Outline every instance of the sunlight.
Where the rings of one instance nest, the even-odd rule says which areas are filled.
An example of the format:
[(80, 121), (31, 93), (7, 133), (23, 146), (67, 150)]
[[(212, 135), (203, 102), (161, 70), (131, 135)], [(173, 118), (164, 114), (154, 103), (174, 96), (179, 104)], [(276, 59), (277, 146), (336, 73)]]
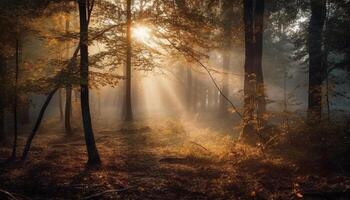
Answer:
[(151, 31), (149, 27), (141, 25), (136, 25), (132, 30), (132, 36), (139, 41), (145, 43), (150, 39), (151, 35)]

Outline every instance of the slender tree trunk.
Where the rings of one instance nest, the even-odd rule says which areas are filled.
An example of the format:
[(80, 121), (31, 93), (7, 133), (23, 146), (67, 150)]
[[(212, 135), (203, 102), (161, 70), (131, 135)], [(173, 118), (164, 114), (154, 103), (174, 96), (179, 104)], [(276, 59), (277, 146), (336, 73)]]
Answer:
[(17, 114), (17, 101), (18, 93), (17, 95), (18, 82), (19, 64), (19, 41), (20, 40), (16, 39), (16, 61), (15, 72), (14, 91), (13, 113), (14, 119), (14, 138), (12, 152), (11, 159), (15, 159), (16, 157), (17, 143), (18, 133)]
[[(4, 105), (2, 98), (0, 98), (0, 142), (4, 141), (6, 137), (5, 132), (4, 119), (5, 121), (4, 112), (4, 108), (3, 103)], [(0, 95), (2, 95), (2, 92), (0, 92)]]
[(59, 100), (59, 109), (60, 117), (60, 121), (63, 121), (63, 116), (64, 118), (63, 113), (62, 96), (62, 91), (60, 88), (59, 90), (58, 96)]
[(5, 63), (1, 55), (0, 57), (0, 96), (3, 98), (0, 98), (0, 142), (5, 140), (6, 139), (5, 128), (5, 121), (4, 123), (5, 117), (5, 111), (4, 113), (5, 105), (4, 98), (5, 94), (4, 89), (5, 91), (5, 82), (4, 77), (5, 67)]
[(81, 86), (81, 106), (83, 122), (84, 132), (86, 144), (88, 155), (88, 160), (87, 165), (93, 165), (97, 164), (98, 165), (101, 163), (99, 155), (96, 147), (92, 125), (91, 120), (90, 108), (89, 103), (89, 89), (88, 85), (89, 73), (88, 47), (88, 17), (87, 13), (88, 9), (88, 5), (87, 0), (79, 0), (79, 5), (80, 27), (80, 51), (81, 57), (80, 64)]
[[(231, 41), (232, 33), (231, 33), (233, 17), (233, 1), (231, 0), (224, 0), (223, 3), (223, 34), (223, 72), (224, 72), (222, 80), (222, 91), (225, 95), (229, 96), (229, 82), (227, 73), (230, 69)], [(222, 97), (221, 96), (220, 102), (220, 106), (221, 114), (227, 114), (228, 112), (228, 102)]]
[(26, 160), (31, 146), (32, 141), (34, 138), (36, 134), (38, 129), (40, 126), (42, 119), (49, 104), (52, 98), (59, 88), (57, 87), (52, 91), (50, 92), (41, 109), (38, 116), (37, 121), (36, 121), (31, 133), (30, 134), (26, 142), (24, 150), (22, 156), (21, 160), (24, 161)]
[(66, 86), (66, 95), (65, 112), (65, 131), (67, 135), (71, 135), (72, 133), (71, 123), (72, 107), (72, 103), (71, 99), (72, 95), (72, 87), (70, 84)]
[(186, 67), (187, 76), (186, 74), (187, 79), (186, 96), (187, 100), (186, 101), (187, 109), (188, 113), (192, 108), (193, 104), (192, 106), (192, 81), (193, 83), (192, 78), (192, 70), (190, 66)]
[(264, 117), (266, 110), (266, 104), (265, 93), (264, 82), (262, 66), (262, 61), (263, 43), (264, 21), (265, 0), (257, 0), (256, 3), (254, 13), (255, 11), (254, 20), (255, 18), (254, 26), (255, 52), (256, 50), (255, 59), (256, 76), (257, 82), (257, 87), (256, 85), (257, 91), (257, 119), (259, 124), (259, 128), (263, 128), (265, 125), (266, 121)]
[(244, 140), (254, 137), (256, 133), (256, 129), (254, 127), (254, 115), (255, 107), (256, 79), (254, 63), (254, 40), (253, 35), (254, 37), (253, 28), (253, 0), (244, 0), (243, 4), (244, 6), (244, 18), (245, 40), (245, 64), (244, 68), (245, 72), (244, 83), (244, 101), (243, 124), (243, 131), (241, 137)]
[(324, 33), (323, 37), (324, 43), (324, 54), (323, 58), (324, 58), (323, 62), (324, 66), (324, 71), (326, 82), (326, 92), (325, 96), (326, 100), (327, 118), (328, 124), (331, 120), (331, 116), (330, 99), (330, 94), (329, 75), (330, 75), (328, 71), (328, 64), (329, 48), (327, 35), (328, 33), (329, 12), (329, 0), (326, 0), (326, 16), (324, 28)]
[[(71, 83), (67, 83), (65, 90), (66, 90), (65, 107), (65, 131), (67, 135), (71, 135), (72, 133), (71, 123), (72, 105), (72, 85)], [(68, 71), (67, 69), (69, 76), (69, 81), (71, 80), (72, 66), (70, 65), (68, 65)], [(69, 31), (69, 28), (70, 22), (68, 18), (66, 21), (66, 33), (70, 32)], [(67, 59), (69, 55), (69, 46), (67, 43), (66, 47), (67, 51)]]
[(309, 25), (309, 37), (308, 41), (309, 61), (309, 72), (308, 111), (308, 122), (311, 124), (316, 124), (321, 121), (322, 111), (322, 88), (323, 72), (324, 74), (322, 59), (323, 54), (322, 47), (322, 35), (326, 14), (326, 0), (311, 0), (311, 17)]
[(191, 98), (192, 104), (191, 102), (192, 106), (192, 109), (194, 113), (197, 113), (198, 109), (198, 92), (199, 94), (198, 87), (198, 77), (196, 76), (191, 78), (193, 79), (192, 80), (193, 84), (192, 82), (193, 87), (192, 94), (192, 100)]
[(125, 118), (126, 121), (131, 121), (133, 118), (132, 106), (131, 83), (131, 36), (131, 0), (127, 0), (127, 35), (126, 33), (127, 38), (126, 61), (126, 84), (125, 105), (126, 109)]

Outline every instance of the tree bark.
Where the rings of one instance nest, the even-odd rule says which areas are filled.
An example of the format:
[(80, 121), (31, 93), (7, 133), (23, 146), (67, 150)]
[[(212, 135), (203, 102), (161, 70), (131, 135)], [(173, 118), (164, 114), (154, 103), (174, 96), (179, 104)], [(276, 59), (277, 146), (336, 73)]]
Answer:
[(254, 127), (254, 115), (255, 107), (256, 79), (254, 63), (254, 42), (253, 19), (254, 15), (253, 10), (253, 0), (244, 0), (243, 4), (244, 8), (244, 19), (245, 41), (245, 64), (244, 69), (245, 73), (244, 80), (244, 98), (243, 127), (243, 131), (241, 137), (244, 140), (254, 136), (256, 134), (256, 130)]
[[(230, 54), (231, 56), (230, 49), (231, 51), (232, 31), (231, 33), (233, 18), (233, 1), (231, 0), (224, 0), (222, 6), (223, 4), (223, 9), (222, 7), (223, 13), (223, 71), (224, 73), (222, 79), (222, 92), (227, 96), (229, 96), (229, 82), (227, 73), (230, 69)], [(220, 106), (221, 114), (227, 114), (228, 112), (228, 102), (222, 97), (221, 96), (220, 102)]]
[(127, 39), (126, 44), (127, 42), (126, 57), (126, 84), (125, 102), (125, 106), (126, 110), (125, 115), (125, 121), (131, 121), (133, 118), (132, 106), (131, 85), (131, 38), (131, 0), (127, 0), (127, 34), (126, 32)]
[(256, 101), (257, 107), (257, 119), (259, 124), (259, 128), (263, 128), (265, 125), (266, 121), (264, 117), (266, 110), (266, 102), (263, 73), (262, 66), (262, 61), (263, 43), (264, 21), (265, 0), (257, 0), (256, 3), (254, 11), (255, 12), (254, 17), (255, 21), (254, 22), (254, 26), (255, 52), (255, 65), (256, 71), (257, 87), (256, 85), (257, 93), (257, 97)]
[[(70, 83), (71, 79), (72, 67), (71, 65), (68, 65), (68, 69), (67, 70), (69, 75), (68, 80), (69, 81), (66, 86), (65, 91), (66, 89), (65, 107), (65, 131), (67, 135), (71, 135), (72, 133), (71, 123), (72, 105), (72, 84)], [(66, 33), (68, 33), (70, 23), (68, 18), (66, 21)], [(67, 51), (67, 59), (69, 55), (69, 46), (67, 43), (66, 47)]]
[(71, 135), (72, 133), (71, 123), (72, 103), (71, 99), (72, 95), (72, 85), (70, 84), (69, 83), (66, 87), (66, 94), (65, 111), (65, 131), (67, 135)]
[(101, 163), (99, 155), (96, 147), (92, 125), (91, 120), (90, 108), (89, 103), (89, 89), (88, 85), (89, 73), (88, 47), (88, 17), (87, 12), (88, 8), (88, 4), (87, 0), (78, 0), (79, 5), (80, 27), (80, 52), (81, 56), (80, 65), (81, 87), (81, 106), (83, 122), (84, 132), (88, 156), (88, 160), (87, 165), (98, 165)]
[(5, 128), (5, 121), (4, 123), (5, 117), (5, 100), (4, 102), (5, 95), (5, 91), (4, 93), (5, 87), (4, 88), (5, 84), (4, 76), (5, 70), (5, 63), (1, 55), (0, 56), (0, 98), (1, 96), (0, 101), (0, 142), (5, 140), (6, 139)]
[(53, 96), (57, 91), (60, 88), (56, 87), (53, 91), (51, 91), (47, 97), (47, 98), (44, 103), (40, 111), (36, 122), (33, 129), (28, 138), (26, 142), (26, 143), (22, 156), (21, 160), (24, 161), (26, 160), (31, 146), (32, 140), (33, 140), (40, 125), (43, 117), (48, 106)]
[(311, 18), (309, 24), (308, 53), (309, 51), (309, 79), (308, 102), (308, 122), (311, 124), (316, 124), (321, 121), (322, 111), (322, 85), (324, 69), (322, 55), (323, 57), (322, 44), (322, 36), (323, 28), (326, 16), (326, 0), (310, 0), (311, 8)]
[(63, 90), (59, 89), (59, 93), (58, 97), (59, 99), (58, 98), (59, 102), (59, 109), (60, 117), (60, 121), (64, 121), (63, 120), (64, 115), (63, 117), (63, 112), (62, 97), (62, 91)]
[[(4, 141), (6, 137), (5, 133), (4, 118), (5, 118), (4, 115), (4, 104), (2, 98), (0, 98), (0, 142)], [(0, 95), (2, 95), (2, 92), (0, 92)]]
[(16, 158), (17, 144), (18, 133), (17, 114), (17, 101), (18, 93), (17, 95), (18, 82), (19, 64), (19, 41), (20, 40), (16, 39), (16, 59), (15, 72), (14, 91), (13, 113), (14, 119), (14, 138), (12, 152), (11, 159), (15, 159)]

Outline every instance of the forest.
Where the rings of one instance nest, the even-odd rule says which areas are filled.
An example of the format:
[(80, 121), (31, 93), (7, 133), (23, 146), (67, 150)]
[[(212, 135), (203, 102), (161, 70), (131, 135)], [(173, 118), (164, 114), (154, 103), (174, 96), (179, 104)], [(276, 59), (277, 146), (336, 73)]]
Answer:
[(130, 199), (175, 200), (179, 199), (266, 200), (288, 199), (343, 200), (350, 199), (350, 0), (0, 0), (0, 199), (8, 200), (55, 199)]

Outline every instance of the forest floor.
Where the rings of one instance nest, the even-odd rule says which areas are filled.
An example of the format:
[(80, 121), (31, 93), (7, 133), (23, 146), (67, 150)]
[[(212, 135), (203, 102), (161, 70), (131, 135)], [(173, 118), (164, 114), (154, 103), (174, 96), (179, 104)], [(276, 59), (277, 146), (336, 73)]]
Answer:
[[(102, 165), (97, 168), (89, 168), (85, 166), (87, 156), (82, 131), (77, 131), (74, 136), (66, 137), (62, 131), (48, 131), (48, 127), (42, 128), (38, 136), (34, 141), (29, 158), (26, 163), (1, 166), (0, 175), (0, 199), (12, 199), (5, 191), (9, 192), (17, 199), (349, 199), (350, 178), (344, 175), (319, 171), (314, 168), (309, 169), (269, 153), (263, 153), (258, 149), (235, 143), (233, 138), (211, 130), (184, 126), (177, 122), (171, 121), (160, 122), (124, 124), (112, 129), (97, 128), (95, 132), (96, 143), (102, 160)], [(11, 148), (1, 148), (0, 154), (1, 158), (8, 156)], [(20, 144), (24, 144), (24, 137), (20, 137)]]

